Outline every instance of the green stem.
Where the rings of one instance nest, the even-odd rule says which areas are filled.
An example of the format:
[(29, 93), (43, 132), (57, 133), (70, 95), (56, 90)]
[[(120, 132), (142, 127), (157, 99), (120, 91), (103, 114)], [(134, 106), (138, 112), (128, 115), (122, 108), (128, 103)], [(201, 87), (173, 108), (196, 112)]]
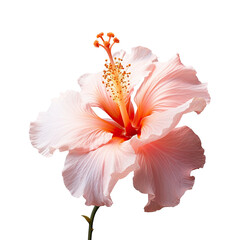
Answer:
[(94, 218), (96, 213), (99, 208), (99, 206), (94, 206), (94, 207), (91, 214), (89, 224), (88, 236), (88, 240), (91, 240), (92, 239), (93, 225)]

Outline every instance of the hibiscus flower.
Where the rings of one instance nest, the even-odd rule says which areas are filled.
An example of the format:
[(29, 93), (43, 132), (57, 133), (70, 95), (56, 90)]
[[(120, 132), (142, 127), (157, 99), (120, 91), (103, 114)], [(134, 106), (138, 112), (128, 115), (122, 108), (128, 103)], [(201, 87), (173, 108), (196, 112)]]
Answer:
[[(85, 74), (79, 78), (80, 92), (71, 91), (61, 94), (59, 98), (53, 100), (49, 109), (45, 113), (40, 113), (36, 121), (30, 124), (30, 138), (32, 143), (43, 155), (50, 156), (57, 148), (61, 151), (69, 151), (62, 174), (66, 186), (73, 196), (78, 197), (83, 196), (86, 200), (86, 205), (105, 206), (112, 206), (111, 192), (118, 180), (127, 176), (130, 172), (134, 172), (133, 185), (139, 191), (148, 195), (148, 202), (144, 209), (148, 211), (155, 211), (163, 208), (177, 205), (185, 191), (192, 188), (194, 183), (194, 177), (190, 175), (192, 170), (203, 167), (205, 160), (204, 152), (199, 137), (187, 126), (176, 128), (183, 114), (191, 112), (201, 113), (210, 99), (206, 85), (199, 81), (193, 68), (184, 66), (178, 54), (166, 63), (158, 62), (157, 58), (148, 48), (140, 47), (134, 47), (129, 55), (123, 50), (112, 55), (112, 46), (120, 41), (111, 33), (107, 34), (108, 40), (104, 39), (102, 32), (96, 36), (103, 42), (101, 44), (97, 39), (94, 43), (95, 47), (104, 47), (110, 59), (105, 61), (105, 71), (93, 74)], [(93, 107), (99, 107), (109, 115), (108, 119), (101, 118), (94, 112)], [(133, 99), (134, 88), (140, 85), (134, 96), (135, 108), (133, 104)]]

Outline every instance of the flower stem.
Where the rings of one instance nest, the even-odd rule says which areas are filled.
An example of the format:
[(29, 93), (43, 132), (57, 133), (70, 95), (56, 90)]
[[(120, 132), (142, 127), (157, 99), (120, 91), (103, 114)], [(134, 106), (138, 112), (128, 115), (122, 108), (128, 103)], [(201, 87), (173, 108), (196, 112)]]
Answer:
[(89, 224), (88, 236), (88, 240), (91, 240), (92, 239), (93, 225), (94, 218), (96, 213), (99, 208), (99, 206), (94, 206), (94, 207), (91, 214)]

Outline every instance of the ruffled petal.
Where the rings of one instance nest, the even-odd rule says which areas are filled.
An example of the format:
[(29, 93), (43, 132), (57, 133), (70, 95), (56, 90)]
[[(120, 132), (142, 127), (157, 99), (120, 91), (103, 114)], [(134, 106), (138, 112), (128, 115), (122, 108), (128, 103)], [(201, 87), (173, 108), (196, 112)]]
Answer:
[(195, 97), (204, 98), (208, 104), (210, 100), (210, 97), (208, 93), (206, 84), (202, 84), (198, 79), (196, 75), (196, 72), (193, 68), (184, 66), (181, 62), (179, 55), (178, 55), (166, 63), (155, 63), (155, 68), (153, 72), (149, 77), (145, 79), (143, 83), (138, 90), (135, 97), (135, 101), (138, 108), (136, 115), (135, 122), (136, 126), (140, 122), (142, 118), (149, 115), (153, 112), (161, 112), (166, 110), (170, 108), (174, 108), (179, 106), (183, 104), (189, 100)]
[(114, 125), (100, 118), (93, 112), (89, 106), (82, 104), (80, 93), (72, 91), (68, 91), (60, 96), (59, 98), (53, 100), (51, 105), (47, 112), (40, 113), (36, 121), (30, 124), (30, 138), (33, 145), (35, 147), (44, 155), (50, 155), (57, 149), (62, 150), (71, 150), (77, 148), (89, 151), (98, 147), (108, 142), (116, 131), (122, 131)]
[(134, 172), (134, 187), (141, 192), (148, 194), (148, 203), (145, 207), (145, 211), (150, 212), (158, 210), (164, 207), (172, 207), (177, 205), (185, 191), (192, 188), (194, 183), (194, 177), (189, 175), (192, 170), (203, 167), (205, 160), (204, 151), (201, 145), (200, 139), (198, 137), (189, 127), (182, 127), (173, 130), (165, 137), (156, 141), (138, 148), (137, 155), (137, 160), (140, 168)]
[[(141, 81), (150, 74), (154, 67), (152, 63), (156, 61), (156, 57), (149, 49), (141, 47), (133, 48), (131, 54), (126, 54), (126, 51), (121, 51), (114, 54), (113, 57), (122, 58), (123, 62), (122, 63), (124, 67), (129, 64), (132, 66), (127, 70), (131, 72), (130, 79), (129, 94), (125, 95), (125, 100), (127, 107), (128, 113), (131, 120), (134, 115), (134, 109), (130, 99), (131, 94), (135, 85)], [(78, 82), (81, 88), (84, 101), (91, 104), (91, 106), (98, 107), (102, 109), (114, 120), (120, 124), (123, 125), (121, 114), (118, 106), (111, 98), (105, 87), (102, 83), (102, 72), (95, 74), (86, 74), (80, 77)]]
[(130, 141), (136, 145), (143, 145), (157, 140), (163, 137), (176, 127), (180, 120), (183, 114), (188, 113), (194, 111), (199, 114), (205, 108), (206, 104), (206, 103), (205, 99), (201, 98), (194, 98), (185, 103), (180, 106), (161, 112), (155, 112), (151, 114), (151, 115), (144, 118), (141, 122), (141, 134), (139, 137), (135, 137)]
[(68, 154), (63, 172), (64, 183), (73, 196), (78, 197), (83, 195), (86, 200), (86, 205), (90, 205), (103, 206), (101, 205), (112, 206), (112, 201), (110, 195), (111, 192), (118, 180), (124, 177), (129, 173), (137, 168), (135, 153), (128, 141), (124, 142), (120, 139), (114, 139), (107, 144), (91, 152), (84, 153), (76, 151), (72, 151)]

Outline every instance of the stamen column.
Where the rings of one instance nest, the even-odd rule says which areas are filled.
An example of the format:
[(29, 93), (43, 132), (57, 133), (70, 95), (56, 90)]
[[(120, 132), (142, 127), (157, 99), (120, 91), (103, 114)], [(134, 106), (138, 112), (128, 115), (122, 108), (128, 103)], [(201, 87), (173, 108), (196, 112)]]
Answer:
[[(125, 100), (123, 94), (123, 90), (120, 84), (119, 83), (119, 72), (116, 68), (115, 63), (112, 56), (111, 50), (112, 46), (116, 43), (119, 43), (119, 40), (116, 38), (114, 38), (114, 34), (112, 33), (108, 33), (107, 35), (109, 38), (108, 42), (103, 39), (103, 35), (105, 34), (101, 33), (97, 35), (97, 38), (99, 38), (102, 40), (103, 44), (100, 44), (97, 39), (94, 43), (94, 46), (97, 47), (101, 46), (102, 47), (106, 50), (107, 54), (108, 54), (111, 65), (111, 71), (113, 74), (112, 78), (117, 80), (112, 80), (113, 84), (116, 89), (115, 90), (118, 95), (117, 100), (117, 104), (118, 104), (126, 131), (127, 132), (132, 129), (131, 123), (129, 117), (125, 102)], [(111, 45), (110, 43), (112, 37), (113, 38), (113, 42)]]

